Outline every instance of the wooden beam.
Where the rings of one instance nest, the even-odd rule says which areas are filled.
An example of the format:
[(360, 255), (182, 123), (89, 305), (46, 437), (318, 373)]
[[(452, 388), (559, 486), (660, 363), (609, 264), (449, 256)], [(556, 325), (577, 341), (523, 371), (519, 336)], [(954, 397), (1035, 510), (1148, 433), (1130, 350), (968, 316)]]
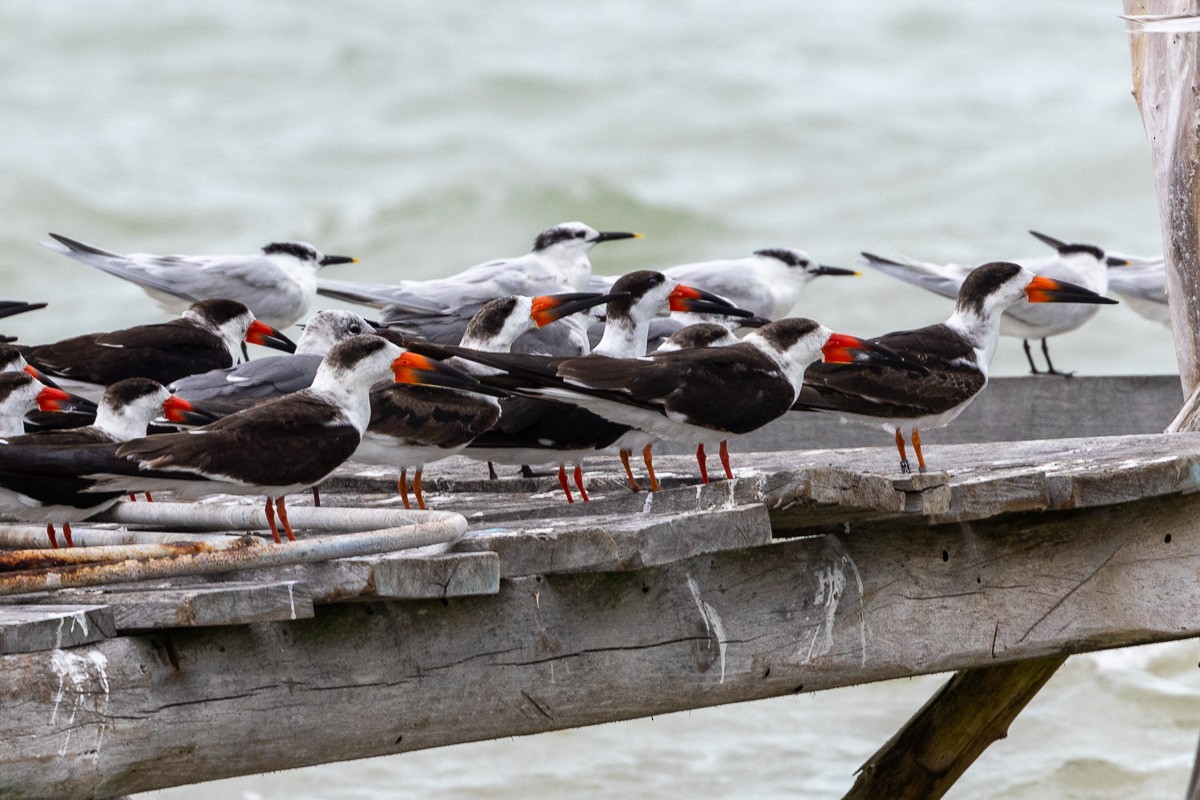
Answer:
[(21, 653), (74, 647), (96, 642), (116, 634), (112, 611), (105, 605), (81, 604), (77, 602), (70, 605), (28, 605), (0, 607), (0, 653)]
[(1064, 654), (957, 672), (896, 735), (862, 766), (853, 787), (845, 796), (845, 800), (934, 800), (943, 796), (967, 768), (994, 742), (1005, 737), (1011, 722), (1066, 660)]
[(0, 793), (74, 798), (108, 796), (228, 776), (583, 725), (845, 685), (1200, 635), (1200, 493), (1114, 506), (918, 528), (872, 523), (759, 547), (701, 555), (673, 564), (621, 572), (520, 577), (502, 581), (498, 595), (445, 600), (335, 604), (319, 608), (314, 619), (117, 637), (70, 651), (82, 666), (63, 684), (47, 652), (0, 657)]
[[(1200, 110), (1200, 33), (1145, 33), (1134, 25), (1130, 35), (1134, 98), (1138, 104), (1150, 146), (1151, 163), (1154, 171), (1167, 268), (1168, 295), (1177, 360), (1184, 394), (1189, 395), (1200, 383), (1200, 199), (1200, 132), (1194, 122)], [(1126, 14), (1197, 14), (1200, 5), (1194, 0), (1124, 0)]]

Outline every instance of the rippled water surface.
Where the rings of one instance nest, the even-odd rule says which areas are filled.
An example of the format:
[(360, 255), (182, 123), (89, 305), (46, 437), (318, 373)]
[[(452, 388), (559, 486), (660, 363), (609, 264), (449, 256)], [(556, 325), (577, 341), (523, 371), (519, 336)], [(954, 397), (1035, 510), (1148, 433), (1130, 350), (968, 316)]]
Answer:
[[(50, 230), (121, 252), (249, 252), (271, 240), (298, 238), (364, 259), (335, 273), (372, 280), (438, 276), (492, 257), (526, 252), (536, 232), (564, 219), (646, 232), (645, 239), (597, 247), (592, 262), (604, 273), (743, 254), (764, 246), (802, 246), (825, 264), (853, 265), (859, 250), (968, 263), (1045, 253), (1028, 228), (1136, 254), (1162, 251), (1146, 144), (1130, 91), (1128, 44), (1117, 3), (1059, 2), (658, 3), (393, 3), (14, 2), (0, 5), (0, 148), (7, 155), (0, 195), (0, 279), (5, 297), (48, 300), (52, 308), (4, 323), (28, 342), (162, 318), (142, 292), (39, 247)], [(478, 744), (163, 792), (160, 797), (370, 798), (658, 797), (839, 797), (859, 764), (931, 693), (939, 678), (924, 678), (519, 739)], [(1194, 644), (1073, 659), (951, 795), (963, 798), (1181, 797), (1200, 720)], [(832, 327), (869, 335), (939, 320), (950, 304), (879, 275), (816, 282), (799, 308)], [(1174, 358), (1167, 332), (1118, 305), (1052, 344), (1058, 366), (1094, 373), (1173, 372)], [(993, 368), (1000, 375), (1025, 371), (1019, 344), (1004, 340)]]

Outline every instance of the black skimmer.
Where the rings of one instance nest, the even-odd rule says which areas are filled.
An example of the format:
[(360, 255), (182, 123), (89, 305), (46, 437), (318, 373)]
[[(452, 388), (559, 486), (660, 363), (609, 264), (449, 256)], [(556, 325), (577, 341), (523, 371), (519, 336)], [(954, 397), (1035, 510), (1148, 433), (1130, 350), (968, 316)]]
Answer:
[[(614, 423), (625, 425), (649, 436), (648, 450), (660, 438), (697, 445), (713, 444), (749, 433), (786, 413), (797, 399), (808, 365), (823, 358), (829, 362), (903, 363), (883, 346), (832, 331), (808, 319), (790, 318), (767, 324), (737, 343), (722, 347), (694, 348), (655, 353), (643, 358), (578, 358), (561, 360), (549, 370), (520, 369), (501, 378), (480, 377), (483, 382), (539, 397), (545, 397), (583, 407)], [(479, 353), (473, 357), (487, 365), (504, 369), (505, 360)]]
[[(1000, 326), (1000, 335), (1021, 338), (1032, 374), (1041, 374), (1033, 359), (1029, 343), (1030, 339), (1041, 339), (1041, 347), (1047, 362), (1047, 374), (1070, 375), (1056, 370), (1049, 358), (1047, 341), (1048, 337), (1069, 332), (1081, 326), (1095, 315), (1097, 309), (1090, 305), (1038, 306), (1019, 299), (1004, 313)], [(1057, 255), (1040, 258), (1020, 259), (1015, 261), (1035, 274), (1081, 286), (1099, 295), (1107, 294), (1109, 278), (1106, 253), (1096, 245), (1069, 243), (1032, 231), (1032, 235), (1055, 249)], [(949, 298), (957, 298), (960, 286), (973, 268), (956, 264), (935, 264), (904, 258), (890, 259), (864, 252), (866, 264), (887, 274)]]
[(946, 322), (912, 330), (889, 333), (869, 341), (888, 349), (919, 369), (874, 362), (841, 368), (813, 364), (806, 374), (804, 386), (795, 408), (799, 410), (831, 411), (894, 432), (902, 473), (911, 471), (905, 451), (905, 432), (912, 443), (921, 473), (927, 470), (921, 447), (920, 430), (945, 426), (961, 413), (988, 381), (988, 368), (999, 338), (1004, 310), (1027, 299), (1031, 303), (1111, 304), (1116, 302), (1086, 288), (1039, 275), (1016, 263), (994, 262), (975, 268), (962, 283), (955, 310)]
[[(318, 292), (323, 295), (383, 309), (381, 323), (406, 334), (442, 344), (455, 345), (459, 343), (469, 321), (484, 303), (505, 296), (534, 296), (586, 290), (591, 273), (589, 250), (598, 243), (640, 237), (637, 233), (596, 230), (580, 222), (567, 222), (544, 231), (536, 237), (532, 252), (520, 257), (498, 259), (482, 263), (449, 277), (424, 281), (406, 280), (394, 285), (370, 284), (322, 279), (318, 284)], [(570, 327), (554, 326), (549, 337), (540, 329), (522, 338), (514, 350), (553, 354), (565, 349), (574, 354), (587, 353), (586, 327), (581, 323)]]
[(243, 304), (232, 300), (214, 299), (195, 302), (178, 319), (165, 323), (138, 326), (111, 332), (82, 335), (54, 343), (21, 348), (27, 361), (68, 389), (97, 400), (106, 386), (127, 377), (146, 377), (165, 385), (189, 375), (230, 366), (240, 361), (243, 341), (291, 352), (296, 345), (272, 327), (256, 319)]
[(281, 242), (265, 245), (259, 255), (157, 255), (138, 253), (119, 255), (52, 233), (56, 243), (45, 243), (49, 248), (108, 273), (135, 283), (167, 310), (180, 313), (197, 301), (212, 299), (229, 299), (243, 303), (260, 321), (277, 328), (288, 327), (306, 314), (316, 295), (318, 271), (325, 266), (358, 262), (353, 257), (322, 254), (305, 242)]
[[(419, 508), (426, 508), (421, 483), (425, 464), (459, 453), (472, 441), (495, 425), (501, 414), (500, 402), (493, 396), (471, 391), (458, 391), (407, 384), (380, 383), (371, 390), (372, 419), (353, 460), (365, 463), (401, 467), (398, 487), (404, 507), (409, 508), (407, 471), (415, 468), (413, 487)], [(472, 319), (463, 335), (460, 347), (486, 352), (506, 353), (515, 340), (529, 330), (539, 328), (613, 299), (613, 294), (568, 293), (534, 297), (512, 296), (491, 301), (483, 306)], [(455, 360), (450, 362), (467, 372), (477, 367), (473, 363)]]
[(91, 483), (91, 491), (135, 492), (169, 490), (189, 499), (217, 493), (267, 496), (265, 509), (274, 539), (280, 541), (275, 512), (289, 539), (295, 539), (286, 515), (285, 495), (317, 485), (353, 454), (370, 419), (369, 389), (391, 372), (397, 380), (461, 388), (478, 387), (477, 381), (452, 368), (412, 354), (378, 336), (363, 335), (340, 342), (328, 352), (310, 388), (267, 401), (186, 432), (153, 435), (114, 446), (0, 448), (0, 484), (10, 472), (29, 478), (64, 477)]
[(343, 310), (328, 310), (319, 312), (309, 319), (296, 343), (295, 353), (289, 355), (260, 358), (233, 366), (184, 377), (172, 383), (170, 387), (173, 392), (194, 402), (201, 403), (207, 411), (226, 414), (247, 408), (263, 400), (284, 395), (310, 386), (324, 357), (336, 343), (357, 335), (375, 333), (375, 328), (359, 315)]
[[(43, 430), (21, 435), (6, 435), (0, 439), (0, 446), (21, 447), (34, 445), (51, 446), (82, 446), (120, 443), (145, 436), (150, 422), (160, 414), (174, 422), (198, 422), (201, 418), (211, 421), (212, 417), (205, 415), (185, 400), (174, 396), (161, 384), (145, 378), (128, 378), (107, 387), (96, 412), (94, 423), (85, 427)], [(103, 511), (119, 499), (120, 493), (90, 494), (78, 491), (76, 486), (59, 482), (0, 478), (0, 515), (26, 521), (45, 522), (51, 546), (57, 548), (55, 525), (61, 525), (67, 546), (73, 546), (71, 524)], [(39, 396), (39, 405), (44, 412), (63, 401), (61, 395), (49, 393), (47, 403), (42, 400), (43, 391)]]
[[(517, 397), (501, 401), (502, 414), (498, 424), (469, 444), (463, 454), (477, 460), (513, 465), (557, 463), (560, 484), (569, 502), (573, 502), (566, 475), (566, 464), (573, 464), (576, 487), (585, 501), (589, 499), (583, 484), (582, 460), (612, 445), (627, 431), (626, 427), (581, 408), (534, 397)], [(676, 281), (658, 272), (638, 271), (622, 276), (611, 289), (624, 295), (607, 303), (605, 330), (600, 342), (584, 360), (645, 356), (650, 321), (665, 309), (703, 313), (720, 313), (746, 318), (749, 313), (712, 294)], [(518, 368), (528, 368), (537, 373), (551, 372), (562, 359), (513, 354), (505, 363)], [(636, 486), (629, 463), (629, 452), (622, 452), (621, 458), (631, 484)]]
[(0, 437), (23, 435), (25, 428), (25, 415), (33, 410), (58, 411), (71, 400), (71, 395), (56, 387), (47, 386), (38, 381), (31, 371), (19, 370), (0, 371)]

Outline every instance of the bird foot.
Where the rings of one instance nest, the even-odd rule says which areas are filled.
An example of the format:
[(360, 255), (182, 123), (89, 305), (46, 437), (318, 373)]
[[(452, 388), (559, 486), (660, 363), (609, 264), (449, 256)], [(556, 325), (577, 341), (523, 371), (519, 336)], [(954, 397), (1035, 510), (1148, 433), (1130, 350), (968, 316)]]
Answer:
[(902, 474), (911, 474), (911, 468), (909, 463), (907, 459), (902, 459), (900, 462), (900, 469)]
[(920, 474), (924, 474), (928, 471), (927, 470), (926, 466), (921, 465), (918, 470)]

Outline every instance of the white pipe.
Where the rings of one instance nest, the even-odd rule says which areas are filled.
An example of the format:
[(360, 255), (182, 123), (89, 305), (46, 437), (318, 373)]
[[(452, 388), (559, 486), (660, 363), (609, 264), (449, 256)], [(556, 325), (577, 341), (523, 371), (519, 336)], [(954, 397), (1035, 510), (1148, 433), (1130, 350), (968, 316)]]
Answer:
[[(172, 542), (186, 542), (207, 541), (218, 542), (232, 540), (237, 537), (229, 534), (219, 534), (164, 532), (147, 530), (111, 529), (72, 526), (72, 537), (76, 547), (161, 544)], [(44, 525), (0, 524), (0, 549), (52, 549)]]
[[(104, 513), (90, 519), (94, 522), (108, 522), (129, 525), (144, 525), (181, 530), (265, 530), (269, 528), (263, 505), (252, 505), (175, 503), (155, 501), (151, 503), (120, 503)], [(293, 530), (309, 528), (332, 532), (373, 530), (438, 521), (460, 516), (452, 512), (338, 507), (295, 506), (286, 510)]]

